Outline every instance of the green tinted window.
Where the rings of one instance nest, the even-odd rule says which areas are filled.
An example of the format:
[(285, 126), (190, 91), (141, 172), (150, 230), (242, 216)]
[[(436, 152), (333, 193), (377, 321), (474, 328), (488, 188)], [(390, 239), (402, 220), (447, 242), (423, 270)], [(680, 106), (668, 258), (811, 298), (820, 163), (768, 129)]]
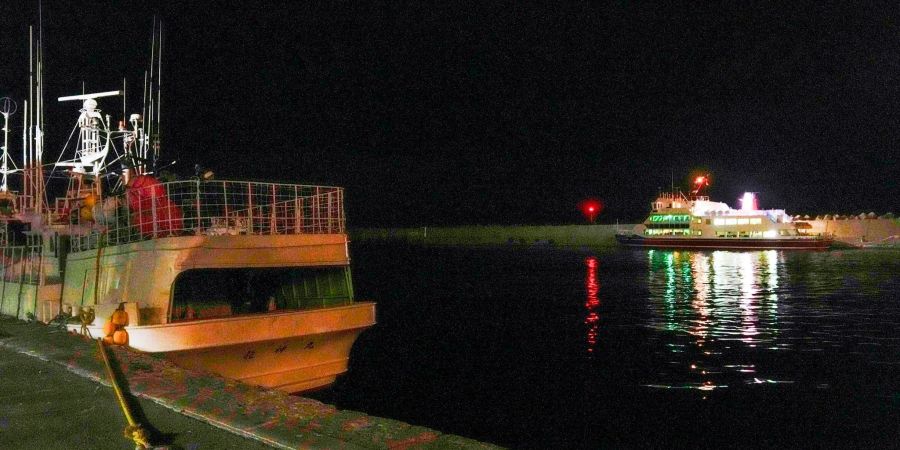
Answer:
[(659, 214), (657, 215), (651, 215), (649, 219), (651, 223), (690, 223), (691, 216), (686, 214)]

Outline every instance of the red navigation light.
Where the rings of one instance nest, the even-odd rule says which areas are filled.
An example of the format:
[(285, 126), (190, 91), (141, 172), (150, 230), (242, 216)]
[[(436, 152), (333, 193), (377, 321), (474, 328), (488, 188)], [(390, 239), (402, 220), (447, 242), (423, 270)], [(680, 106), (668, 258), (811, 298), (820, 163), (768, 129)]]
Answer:
[(709, 175), (707, 174), (697, 176), (694, 180), (695, 188), (690, 192), (694, 195), (698, 195), (701, 190), (705, 187), (708, 187), (710, 184)]
[(585, 199), (579, 203), (579, 208), (582, 213), (589, 221), (589, 222), (593, 223), (597, 215), (602, 211), (602, 205), (600, 201), (595, 199)]

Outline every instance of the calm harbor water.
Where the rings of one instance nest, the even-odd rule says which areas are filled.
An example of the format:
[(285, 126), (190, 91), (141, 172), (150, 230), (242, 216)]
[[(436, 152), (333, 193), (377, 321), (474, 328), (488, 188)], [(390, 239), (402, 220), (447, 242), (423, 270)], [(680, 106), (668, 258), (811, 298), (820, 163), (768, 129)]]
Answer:
[(700, 252), (645, 250), (607, 250), (511, 247), (481, 248), (430, 248), (394, 243), (367, 243), (351, 246), (357, 298), (378, 300), (378, 325), (362, 335), (352, 351), (350, 372), (332, 387), (313, 396), (345, 408), (359, 410), (515, 448), (574, 448), (670, 446), (683, 447), (898, 447), (900, 432), (900, 254), (897, 250), (810, 252)]

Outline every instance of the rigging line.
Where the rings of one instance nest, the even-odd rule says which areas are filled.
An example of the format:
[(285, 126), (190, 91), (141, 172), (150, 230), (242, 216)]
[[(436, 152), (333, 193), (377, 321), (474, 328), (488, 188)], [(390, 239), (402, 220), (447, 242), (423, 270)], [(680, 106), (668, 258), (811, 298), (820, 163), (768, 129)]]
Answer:
[(23, 169), (19, 169), (14, 159), (10, 156), (8, 158), (8, 163), (12, 165), (14, 173), (15, 172), (17, 172), (22, 170)]
[(48, 174), (48, 177), (52, 177), (58, 164), (61, 160), (63, 156), (65, 148), (67, 148), (71, 141), (72, 137), (75, 133), (75, 130), (78, 129), (77, 123), (73, 128), (63, 148), (63, 152), (62, 150), (57, 160), (53, 165), (54, 169)]
[(127, 156), (126, 154), (119, 155), (117, 151), (116, 154), (116, 158), (111, 161), (110, 161), (105, 165), (109, 166), (121, 160)]

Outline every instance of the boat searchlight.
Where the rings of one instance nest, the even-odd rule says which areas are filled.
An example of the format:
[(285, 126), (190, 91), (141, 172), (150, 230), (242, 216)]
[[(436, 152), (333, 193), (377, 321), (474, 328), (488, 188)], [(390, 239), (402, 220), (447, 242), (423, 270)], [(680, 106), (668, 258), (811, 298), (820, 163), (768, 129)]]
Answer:
[(745, 192), (740, 200), (741, 202), (741, 211), (757, 211), (757, 203), (755, 194), (751, 192)]

